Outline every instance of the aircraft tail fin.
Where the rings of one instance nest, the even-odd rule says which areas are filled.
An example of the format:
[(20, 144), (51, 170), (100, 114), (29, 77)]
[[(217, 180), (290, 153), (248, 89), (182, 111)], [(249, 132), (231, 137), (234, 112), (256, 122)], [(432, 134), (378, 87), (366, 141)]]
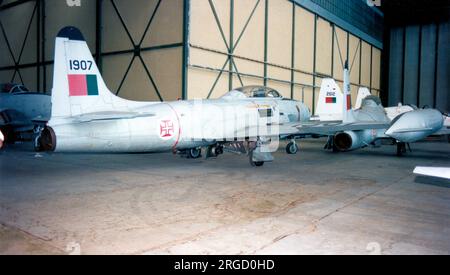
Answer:
[(116, 111), (122, 105), (126, 105), (127, 100), (122, 99), (116, 96), (109, 91), (99, 71), (95, 61), (81, 32), (76, 27), (65, 27), (58, 33), (55, 43), (55, 58), (52, 95), (52, 118), (70, 117), (82, 115), (86, 113)]
[(334, 79), (326, 78), (328, 79), (323, 79), (320, 90), (319, 99), (316, 110), (316, 116), (318, 116), (321, 121), (336, 121), (342, 119), (342, 100), (343, 96), (339, 87)]
[(366, 87), (361, 87), (358, 92), (355, 108), (356, 109), (360, 109), (362, 105), (363, 100), (367, 97), (371, 95), (371, 94), (370, 90)]

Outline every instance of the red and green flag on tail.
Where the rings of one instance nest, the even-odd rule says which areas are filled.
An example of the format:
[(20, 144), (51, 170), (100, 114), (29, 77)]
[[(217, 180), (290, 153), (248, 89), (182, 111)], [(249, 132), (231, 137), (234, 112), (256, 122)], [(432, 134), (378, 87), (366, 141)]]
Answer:
[(326, 97), (326, 104), (333, 104), (337, 103), (337, 98), (335, 97)]
[(72, 96), (98, 96), (99, 94), (98, 86), (97, 75), (85, 75), (71, 74), (73, 75), (68, 75), (69, 89), (69, 95)]

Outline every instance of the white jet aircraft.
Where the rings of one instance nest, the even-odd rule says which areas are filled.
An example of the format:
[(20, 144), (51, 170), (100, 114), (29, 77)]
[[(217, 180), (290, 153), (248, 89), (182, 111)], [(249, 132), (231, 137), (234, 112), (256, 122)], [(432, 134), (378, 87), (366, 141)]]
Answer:
[[(284, 99), (274, 90), (264, 87), (246, 87), (229, 92), (220, 99), (164, 102), (138, 102), (126, 100), (116, 96), (109, 91), (95, 63), (91, 53), (80, 31), (74, 27), (66, 27), (58, 33), (55, 44), (55, 58), (52, 97), (52, 112), (50, 121), (40, 136), (40, 144), (45, 151), (66, 152), (156, 152), (169, 151), (186, 153), (190, 158), (200, 158), (202, 148), (207, 148), (207, 157), (220, 155), (226, 149), (249, 154), (251, 165), (260, 166), (274, 159), (270, 153), (278, 149), (277, 141), (280, 136), (296, 132), (295, 123), (310, 120), (310, 114), (307, 106), (297, 101)], [(291, 143), (292, 150), (298, 149), (295, 143)], [(281, 127), (287, 132), (281, 132)]]

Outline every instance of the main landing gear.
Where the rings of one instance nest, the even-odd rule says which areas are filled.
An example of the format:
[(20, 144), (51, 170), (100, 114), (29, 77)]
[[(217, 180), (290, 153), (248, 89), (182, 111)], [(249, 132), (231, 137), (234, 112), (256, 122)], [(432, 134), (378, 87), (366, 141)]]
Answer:
[(397, 145), (397, 156), (400, 157), (407, 153), (408, 151), (411, 152), (412, 152), (411, 148), (409, 143), (402, 142), (398, 142)]
[(299, 149), (298, 145), (296, 143), (294, 139), (293, 141), (292, 141), (286, 146), (286, 150), (287, 154), (293, 155), (298, 153)]
[(326, 144), (324, 147), (325, 150), (332, 150), (333, 153), (337, 153), (340, 152), (338, 148), (336, 147), (335, 142), (334, 136), (329, 136)]
[(224, 147), (221, 145), (212, 145), (207, 148), (206, 154), (206, 158), (216, 158), (224, 153)]
[(258, 141), (249, 143), (248, 152), (249, 160), (250, 164), (254, 167), (261, 167), (267, 162), (272, 162), (274, 159), (268, 147), (266, 147), (270, 145), (270, 140), (261, 140), (259, 139)]
[(201, 148), (195, 148), (187, 150), (187, 157), (191, 159), (198, 159), (202, 157), (202, 152)]
[(251, 166), (256, 167), (261, 167), (263, 166), (265, 162), (263, 161), (255, 161), (254, 152), (254, 150), (252, 150), (249, 155), (249, 161)]

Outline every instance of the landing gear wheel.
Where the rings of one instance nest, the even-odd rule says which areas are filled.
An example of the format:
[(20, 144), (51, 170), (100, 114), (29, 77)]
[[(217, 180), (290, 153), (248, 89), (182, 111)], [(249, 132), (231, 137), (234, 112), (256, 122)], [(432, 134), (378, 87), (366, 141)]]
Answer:
[(263, 166), (265, 162), (255, 162), (251, 160), (250, 159), (250, 164), (254, 167), (262, 167)]
[(224, 153), (223, 148), (222, 146), (214, 146), (216, 147), (212, 147), (211, 152), (213, 155), (214, 156), (216, 157)]
[(407, 151), (406, 143), (400, 142), (398, 143), (397, 144), (397, 156), (400, 157), (404, 155)]
[(297, 154), (299, 149), (298, 145), (294, 142), (291, 142), (287, 145), (286, 150), (287, 154), (292, 155)]
[(188, 151), (188, 158), (195, 159), (201, 158), (202, 154), (201, 148), (194, 148), (189, 150)]
[(261, 167), (263, 166), (265, 162), (263, 161), (253, 161), (253, 150), (249, 155), (249, 161), (252, 167)]

